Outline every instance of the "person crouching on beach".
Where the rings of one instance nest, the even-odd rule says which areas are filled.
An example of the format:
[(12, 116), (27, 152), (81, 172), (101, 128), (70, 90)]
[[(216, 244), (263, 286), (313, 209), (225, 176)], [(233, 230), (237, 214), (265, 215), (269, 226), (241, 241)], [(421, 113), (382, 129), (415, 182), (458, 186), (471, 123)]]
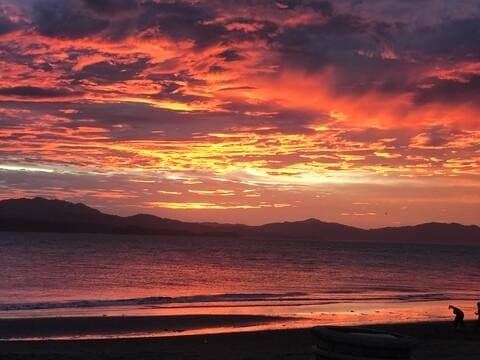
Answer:
[(478, 331), (480, 327), (480, 302), (478, 302), (477, 305), (477, 311), (475, 313), (478, 317), (475, 327), (475, 330)]
[(453, 314), (455, 315), (454, 324), (454, 328), (456, 329), (460, 326), (463, 328), (465, 328), (464, 317), (464, 312), (460, 309), (450, 304), (448, 308), (452, 310)]

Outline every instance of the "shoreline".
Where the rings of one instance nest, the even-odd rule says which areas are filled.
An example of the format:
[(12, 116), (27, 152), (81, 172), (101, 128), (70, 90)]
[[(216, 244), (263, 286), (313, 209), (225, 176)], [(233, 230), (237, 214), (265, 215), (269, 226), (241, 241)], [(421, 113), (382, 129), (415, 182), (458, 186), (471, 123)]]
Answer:
[[(88, 340), (142, 338), (215, 334), (309, 328), (315, 326), (372, 326), (393, 324), (447, 322), (452, 319), (452, 313), (447, 309), (449, 301), (428, 301), (427, 302), (381, 303), (346, 303), (314, 305), (303, 304), (279, 308), (250, 307), (189, 308), (185, 309), (148, 307), (136, 310), (123, 308), (113, 309), (111, 313), (66, 315), (56, 311), (44, 316), (0, 317), (0, 342), (12, 340), (26, 341), (65, 340)], [(473, 320), (474, 307), (471, 301), (454, 302), (465, 311), (467, 321)]]
[[(0, 348), (0, 358), (8, 360), (45, 359), (64, 359), (68, 360), (91, 359), (119, 359), (123, 360), (138, 359), (228, 359), (232, 360), (253, 359), (299, 360), (313, 359), (311, 348), (315, 341), (308, 328), (200, 335), (170, 336), (155, 338), (86, 340), (11, 341), (2, 341)], [(357, 328), (370, 328), (412, 336), (418, 340), (419, 344), (415, 351), (416, 360), (441, 359), (467, 360), (480, 358), (480, 330), (474, 333), (474, 321), (468, 321), (466, 330), (454, 330), (451, 322), (426, 322), (357, 326)]]

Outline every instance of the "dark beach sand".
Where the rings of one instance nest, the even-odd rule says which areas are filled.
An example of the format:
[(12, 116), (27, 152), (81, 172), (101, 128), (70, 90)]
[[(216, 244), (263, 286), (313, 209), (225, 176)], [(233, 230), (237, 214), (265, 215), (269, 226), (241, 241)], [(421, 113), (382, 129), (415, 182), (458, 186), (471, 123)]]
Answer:
[(284, 318), (265, 316), (243, 315), (175, 315), (171, 316), (120, 316), (98, 317), (73, 317), (0, 319), (0, 339), (12, 338), (83, 337), (87, 336), (94, 337), (104, 337), (114, 333), (117, 338), (126, 333), (149, 334), (162, 333), (162, 336), (171, 333), (181, 333), (187, 330), (195, 330), (209, 328), (234, 328), (272, 323)]
[[(72, 360), (83, 359), (136, 360), (211, 359), (251, 360), (256, 359), (261, 360), (274, 359), (278, 360), (313, 359), (311, 348), (314, 341), (308, 328), (288, 330), (262, 331), (257, 332), (186, 336), (134, 339), (47, 341), (9, 341), (0, 343), (0, 359), (11, 360), (35, 359), (39, 360), (54, 359), (65, 359)], [(420, 341), (415, 353), (417, 360), (464, 360), (480, 359), (480, 333), (473, 333), (473, 323), (468, 323), (466, 331), (455, 331), (450, 323), (440, 322), (425, 323), (377, 325), (368, 327), (414, 336)], [(177, 322), (190, 321), (196, 322), (194, 318), (187, 319), (180, 317)], [(226, 315), (223, 320), (230, 318)]]

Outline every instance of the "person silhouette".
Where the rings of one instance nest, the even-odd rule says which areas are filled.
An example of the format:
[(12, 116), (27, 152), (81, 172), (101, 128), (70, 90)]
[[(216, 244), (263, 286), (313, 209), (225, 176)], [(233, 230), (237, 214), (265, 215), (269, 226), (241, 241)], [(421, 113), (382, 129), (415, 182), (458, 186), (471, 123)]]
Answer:
[(464, 317), (464, 312), (460, 309), (450, 304), (448, 308), (452, 310), (453, 314), (455, 315), (454, 324), (454, 328), (456, 329), (460, 326), (463, 328), (465, 328)]
[(475, 329), (477, 332), (480, 327), (480, 302), (478, 302), (477, 305), (477, 311), (475, 313), (478, 317), (475, 327)]

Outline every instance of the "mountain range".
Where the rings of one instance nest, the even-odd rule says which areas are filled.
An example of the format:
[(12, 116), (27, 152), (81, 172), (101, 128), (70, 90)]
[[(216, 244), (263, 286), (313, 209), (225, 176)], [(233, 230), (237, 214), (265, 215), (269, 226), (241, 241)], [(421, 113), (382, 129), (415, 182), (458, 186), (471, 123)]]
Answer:
[(78, 204), (60, 200), (51, 200), (38, 197), (30, 199), (10, 199), (0, 201), (0, 231), (47, 232), (82, 233), (139, 234), (181, 236), (255, 237), (268, 238), (308, 238), (329, 241), (357, 241), (424, 243), (480, 244), (480, 227), (475, 225), (464, 225), (456, 223), (426, 223), (413, 226), (387, 227), (372, 229), (362, 229), (337, 223), (325, 222), (313, 218), (301, 221), (272, 223), (256, 226), (237, 224), (205, 223), (185, 222), (144, 214), (123, 217), (104, 213), (80, 203)]

